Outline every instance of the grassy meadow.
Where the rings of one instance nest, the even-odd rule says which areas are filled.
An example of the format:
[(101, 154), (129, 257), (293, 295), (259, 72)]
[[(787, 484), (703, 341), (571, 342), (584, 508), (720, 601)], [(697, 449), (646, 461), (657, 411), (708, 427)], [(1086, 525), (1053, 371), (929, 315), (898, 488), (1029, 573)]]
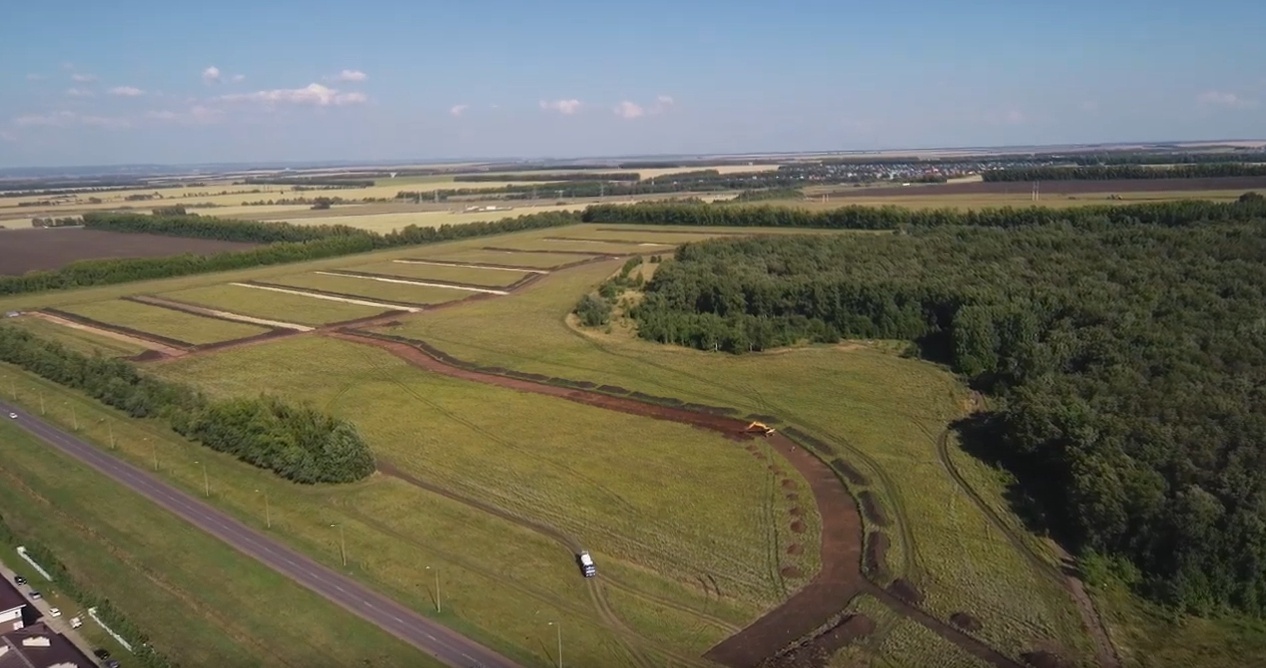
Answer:
[(145, 348), (130, 342), (103, 336), (93, 332), (70, 327), (34, 316), (26, 316), (3, 321), (9, 324), (22, 328), (43, 339), (56, 341), (70, 349), (87, 355), (100, 354), (105, 357), (127, 357), (144, 352)]
[(476, 293), (461, 289), (388, 282), (365, 277), (311, 273), (304, 273), (278, 277), (269, 282), (279, 285), (301, 289), (310, 289), (337, 293), (370, 299), (378, 299), (420, 305), (435, 305), (468, 297)]
[(372, 273), (409, 279), (449, 281), (492, 288), (504, 288), (530, 275), (522, 271), (412, 263), (393, 261), (351, 266), (348, 270)]

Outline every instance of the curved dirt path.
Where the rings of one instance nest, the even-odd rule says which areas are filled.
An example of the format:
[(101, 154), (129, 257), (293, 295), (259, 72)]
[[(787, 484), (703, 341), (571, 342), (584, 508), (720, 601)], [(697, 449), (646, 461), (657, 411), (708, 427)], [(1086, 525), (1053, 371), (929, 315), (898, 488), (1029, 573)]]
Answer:
[[(1042, 558), (980, 495), (971, 485), (954, 463), (949, 452), (949, 438), (950, 432), (947, 428), (936, 437), (936, 452), (941, 463), (958, 486), (985, 515), (989, 522), (1000, 531), (1011, 546), (1025, 557), (1039, 574), (1060, 584), (1072, 596), (1082, 620), (1083, 626), (1093, 641), (1096, 663), (1102, 668), (1120, 668), (1121, 661), (1103, 620), (1080, 579), (1071, 574), (1062, 571)], [(1065, 560), (1071, 562), (1072, 556), (1064, 555)]]
[[(735, 668), (753, 668), (815, 630), (840, 611), (845, 602), (860, 593), (868, 593), (974, 655), (996, 666), (1019, 668), (1020, 664), (924, 611), (901, 600), (865, 579), (861, 573), (861, 516), (855, 502), (830, 466), (779, 432), (766, 439), (809, 483), (822, 521), (821, 568), (813, 578), (787, 600), (739, 632), (710, 649), (705, 658)], [(451, 377), (555, 397), (619, 412), (683, 423), (718, 432), (736, 440), (756, 438), (744, 430), (748, 421), (641, 402), (635, 399), (561, 387), (450, 366), (415, 346), (341, 329), (319, 333), (345, 341), (378, 347), (420, 368)]]

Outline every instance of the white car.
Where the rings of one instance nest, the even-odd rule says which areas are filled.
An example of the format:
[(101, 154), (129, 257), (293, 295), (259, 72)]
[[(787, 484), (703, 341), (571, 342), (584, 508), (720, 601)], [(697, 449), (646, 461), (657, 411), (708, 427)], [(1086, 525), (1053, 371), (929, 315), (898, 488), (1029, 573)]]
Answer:
[(11, 412), (10, 414), (9, 412), (9, 418), (11, 419), (15, 419), (18, 417), (16, 413)]
[(50, 608), (49, 613), (51, 617), (61, 617), (61, 612), (58, 607)]

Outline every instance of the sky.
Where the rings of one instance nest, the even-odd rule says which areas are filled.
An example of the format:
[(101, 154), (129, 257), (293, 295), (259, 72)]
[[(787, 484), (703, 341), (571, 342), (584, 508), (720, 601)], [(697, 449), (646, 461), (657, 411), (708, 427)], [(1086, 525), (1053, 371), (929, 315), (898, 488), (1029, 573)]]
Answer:
[(1057, 4), (992, 0), (908, 0), (898, 3), (839, 0), (642, 0), (637, 3), (509, 0), (328, 2), (322, 0), (192, 3), (140, 0), (7, 3), (0, 25), (0, 167), (165, 163), (545, 157), (848, 150), (1181, 140), (1266, 138), (1266, 3), (1259, 0), (1067, 0)]

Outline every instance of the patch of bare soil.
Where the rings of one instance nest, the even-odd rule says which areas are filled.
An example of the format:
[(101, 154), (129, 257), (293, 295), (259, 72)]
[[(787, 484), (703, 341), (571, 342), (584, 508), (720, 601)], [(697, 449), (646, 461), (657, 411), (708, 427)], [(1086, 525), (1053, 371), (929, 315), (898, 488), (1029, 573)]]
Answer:
[(982, 623), (977, 619), (969, 614), (964, 612), (955, 612), (950, 617), (950, 622), (962, 630), (969, 632), (979, 632), (983, 627)]

